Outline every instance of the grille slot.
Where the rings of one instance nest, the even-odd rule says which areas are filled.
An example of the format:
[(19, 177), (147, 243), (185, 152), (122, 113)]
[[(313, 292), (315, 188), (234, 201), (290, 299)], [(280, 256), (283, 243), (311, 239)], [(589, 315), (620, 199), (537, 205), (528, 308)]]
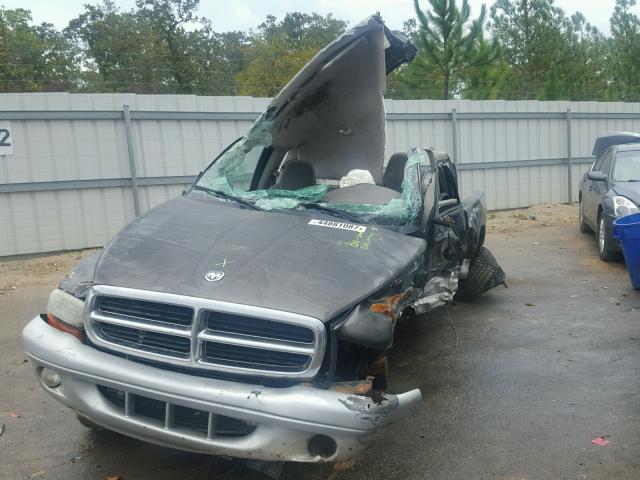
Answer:
[(269, 320), (226, 313), (209, 311), (207, 314), (207, 328), (211, 331), (251, 336), (268, 339), (294, 342), (305, 344), (312, 344), (314, 341), (314, 333), (312, 329), (302, 326)]
[(249, 435), (255, 431), (256, 425), (238, 419), (201, 410), (174, 404), (101, 385), (96, 385), (102, 396), (117, 408), (123, 416), (127, 415), (127, 404), (132, 405), (132, 415), (138, 419), (146, 420), (151, 425), (157, 426), (162, 425), (166, 429), (175, 429), (186, 430), (190, 433), (199, 436), (208, 438), (223, 437), (240, 437)]
[(133, 403), (134, 407), (134, 415), (138, 415), (162, 422), (165, 422), (166, 403), (162, 401), (142, 396), (134, 395), (135, 399)]
[(149, 321), (185, 326), (191, 326), (193, 319), (194, 313), (193, 309), (185, 306), (174, 305), (133, 299), (114, 297), (100, 297), (98, 305), (98, 309), (105, 314), (119, 315)]
[(204, 342), (204, 356), (203, 361), (214, 364), (230, 365), (237, 367), (261, 370), (288, 372), (299, 372), (306, 369), (311, 359), (309, 355), (297, 353), (256, 348), (246, 346), (234, 345), (217, 342)]
[(102, 322), (96, 322), (97, 330), (100, 336), (105, 340), (109, 342), (120, 344), (127, 347), (150, 352), (180, 357), (188, 356), (190, 352), (191, 340), (187, 337), (183, 337), (154, 332), (146, 330)]

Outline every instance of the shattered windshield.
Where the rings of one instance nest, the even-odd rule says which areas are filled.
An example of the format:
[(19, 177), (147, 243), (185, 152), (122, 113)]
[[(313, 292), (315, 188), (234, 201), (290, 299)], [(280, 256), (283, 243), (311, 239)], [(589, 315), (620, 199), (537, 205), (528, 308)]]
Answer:
[[(308, 210), (317, 208), (328, 213), (332, 210), (344, 212), (365, 223), (377, 223), (399, 225), (411, 225), (417, 223), (422, 207), (422, 202), (419, 184), (419, 165), (426, 160), (423, 153), (417, 150), (411, 152), (405, 165), (401, 191), (397, 196), (382, 204), (370, 204), (363, 202), (333, 202), (324, 198), (331, 192), (341, 187), (327, 183), (321, 183), (294, 190), (273, 187), (264, 189), (250, 190), (252, 179), (263, 152), (271, 146), (270, 122), (263, 117), (258, 119), (247, 135), (233, 145), (225, 152), (205, 171), (195, 184), (195, 188), (223, 194), (224, 196), (252, 202), (257, 208), (264, 210)], [(385, 188), (372, 185), (372, 188)]]

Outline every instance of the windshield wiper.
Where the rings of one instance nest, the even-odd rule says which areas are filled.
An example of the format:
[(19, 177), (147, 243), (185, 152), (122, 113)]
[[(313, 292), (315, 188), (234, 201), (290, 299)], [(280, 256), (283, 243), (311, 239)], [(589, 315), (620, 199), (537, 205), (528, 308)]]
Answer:
[(310, 203), (306, 204), (300, 205), (307, 209), (314, 209), (335, 216), (357, 223), (363, 223), (361, 218), (354, 214), (331, 207), (315, 203)]
[(194, 185), (194, 189), (203, 191), (216, 197), (228, 200), (234, 201), (242, 205), (244, 205), (256, 210), (263, 211), (263, 209), (259, 207), (252, 202), (229, 194), (223, 191), (219, 190), (212, 189), (198, 185)]

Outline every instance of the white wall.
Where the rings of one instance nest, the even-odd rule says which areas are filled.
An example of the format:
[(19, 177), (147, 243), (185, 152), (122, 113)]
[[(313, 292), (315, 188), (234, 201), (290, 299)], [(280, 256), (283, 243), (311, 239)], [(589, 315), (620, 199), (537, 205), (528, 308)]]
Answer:
[[(141, 212), (180, 193), (190, 176), (195, 175), (228, 144), (245, 133), (254, 118), (267, 104), (269, 100), (244, 97), (206, 97), (167, 95), (34, 93), (30, 94), (0, 94), (0, 120), (10, 120), (14, 154), (0, 157), (0, 256), (80, 248), (105, 244), (126, 222), (134, 218), (128, 153), (122, 109), (126, 103), (132, 113), (132, 136), (137, 175), (140, 179)], [(600, 132), (612, 130), (640, 131), (640, 104), (581, 102), (491, 101), (389, 101), (385, 102), (387, 114), (387, 156), (410, 146), (426, 146), (457, 153), (462, 193), (485, 190), (489, 209), (517, 208), (540, 202), (567, 202), (567, 109), (571, 109), (572, 150), (574, 159), (572, 181), (574, 201), (580, 176), (588, 168), (593, 141)], [(160, 112), (175, 119), (135, 119), (139, 112)], [(455, 149), (452, 109), (456, 109), (458, 144)], [(205, 119), (177, 118), (175, 113), (192, 118), (194, 112), (206, 112)], [(103, 119), (69, 118), (87, 112), (92, 115), (103, 115)], [(63, 119), (38, 119), (52, 112)], [(218, 119), (211, 119), (210, 112), (219, 112)], [(81, 181), (76, 184), (60, 184), (61, 181)], [(30, 111), (32, 118), (24, 119)]]

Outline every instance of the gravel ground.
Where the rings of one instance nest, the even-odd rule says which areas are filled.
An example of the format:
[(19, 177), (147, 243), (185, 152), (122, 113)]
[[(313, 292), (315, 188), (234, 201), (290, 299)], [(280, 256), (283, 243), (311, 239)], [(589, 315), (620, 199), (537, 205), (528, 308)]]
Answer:
[[(281, 479), (502, 479), (640, 479), (640, 293), (631, 289), (623, 263), (605, 264), (598, 259), (593, 236), (578, 233), (576, 206), (542, 205), (527, 210), (490, 213), (487, 243), (509, 276), (509, 288), (496, 288), (473, 303), (456, 303), (449, 308), (400, 323), (391, 360), (392, 386), (397, 392), (418, 386), (424, 394), (423, 405), (412, 417), (391, 426), (382, 438), (352, 465), (337, 472), (330, 465), (285, 465)], [(24, 324), (45, 308), (47, 295), (69, 268), (91, 251), (84, 251), (0, 261), (0, 308), (1, 312), (0, 357), (4, 383), (0, 391), (0, 425), (6, 425), (0, 439), (0, 479), (147, 479), (264, 479), (263, 475), (245, 467), (241, 462), (165, 449), (107, 432), (96, 434), (80, 426), (72, 413), (47, 396), (38, 386), (19, 344), (19, 333)], [(603, 436), (610, 444), (601, 448), (590, 441)]]

